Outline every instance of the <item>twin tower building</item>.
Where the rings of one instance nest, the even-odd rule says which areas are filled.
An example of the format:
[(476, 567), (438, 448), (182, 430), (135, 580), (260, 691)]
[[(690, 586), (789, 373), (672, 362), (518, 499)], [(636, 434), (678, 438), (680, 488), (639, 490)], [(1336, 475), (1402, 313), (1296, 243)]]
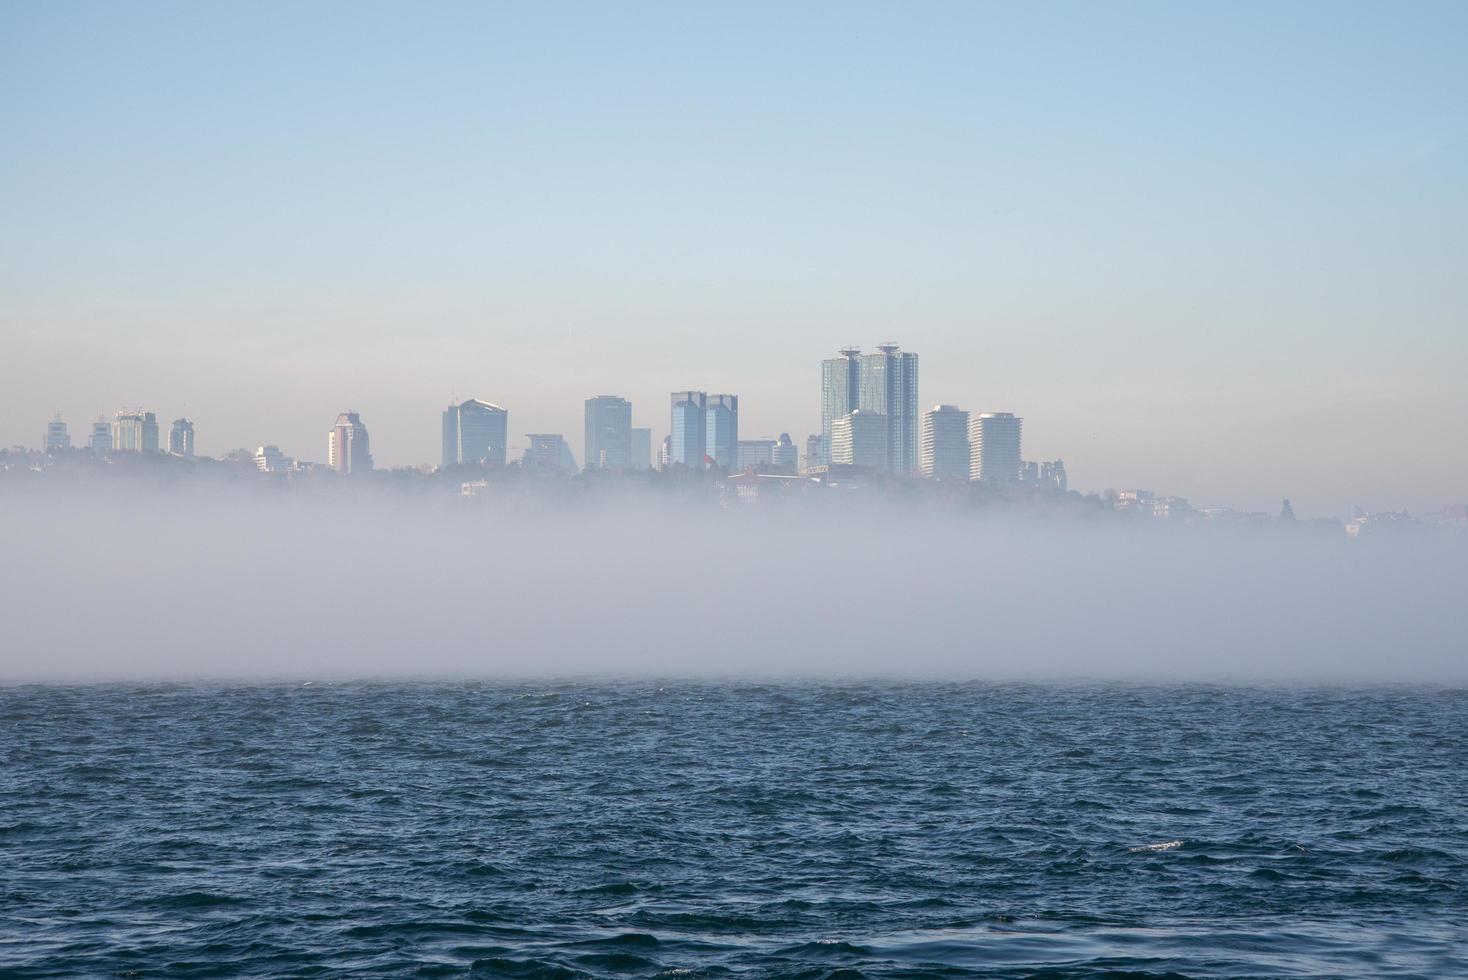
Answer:
[(1027, 472), (1021, 458), (1021, 419), (1010, 413), (990, 412), (971, 417), (968, 412), (951, 405), (939, 405), (919, 413), (919, 357), (892, 344), (882, 344), (875, 353), (863, 354), (859, 348), (842, 348), (836, 357), (822, 361), (822, 431), (820, 451), (827, 466), (850, 466), (897, 474), (915, 474), (938, 479), (975, 479), (991, 482), (1022, 481)]

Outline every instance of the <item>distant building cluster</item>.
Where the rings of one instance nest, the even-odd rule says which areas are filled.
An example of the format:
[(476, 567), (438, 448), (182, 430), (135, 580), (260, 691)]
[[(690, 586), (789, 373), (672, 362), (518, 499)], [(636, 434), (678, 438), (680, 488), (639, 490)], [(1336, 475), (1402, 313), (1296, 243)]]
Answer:
[[(801, 448), (788, 432), (760, 438), (742, 438), (740, 395), (687, 389), (670, 394), (667, 437), (655, 445), (651, 426), (635, 426), (632, 402), (620, 395), (602, 394), (585, 399), (581, 463), (577, 463), (571, 444), (561, 433), (526, 433), (527, 445), (517, 451), (512, 464), (541, 473), (620, 472), (675, 468), (847, 481), (894, 476), (1004, 484), (1025, 484), (1065, 491), (1068, 487), (1063, 463), (1024, 461), (1021, 454), (1022, 419), (1009, 412), (970, 413), (947, 403), (919, 412), (919, 355), (887, 342), (868, 354), (853, 346), (822, 362), (821, 432), (809, 435)], [(454, 399), (441, 413), (440, 467), (501, 468), (511, 464), (509, 410), (491, 401)], [(160, 450), (160, 426), (154, 412), (124, 408), (109, 422), (95, 422), (87, 445), (92, 454), (165, 452), (183, 458), (196, 454), (195, 424), (188, 418), (174, 419), (166, 434), (166, 450)], [(347, 476), (374, 470), (369, 431), (359, 412), (343, 411), (328, 432), (324, 468)], [(292, 473), (322, 465), (298, 461), (268, 444), (233, 452), (266, 474)], [(57, 454), (71, 449), (66, 422), (58, 416), (46, 428), (43, 451)]]

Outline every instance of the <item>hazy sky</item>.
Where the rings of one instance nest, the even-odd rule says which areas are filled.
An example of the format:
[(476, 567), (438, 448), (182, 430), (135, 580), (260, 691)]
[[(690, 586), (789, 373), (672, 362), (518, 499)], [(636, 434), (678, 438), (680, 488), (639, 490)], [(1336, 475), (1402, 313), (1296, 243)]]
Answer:
[(1468, 4), (905, 4), (69, 3), (0, 1), (0, 444), (35, 444), (57, 408), (80, 437), (91, 418), (129, 404), (195, 419), (203, 453), (270, 442), (303, 459), (324, 459), (326, 430), (340, 409), (361, 411), (380, 465), (437, 462), (439, 411), (453, 392), (506, 404), (513, 434), (561, 430), (580, 454), (583, 398), (601, 392), (630, 396), (636, 423), (667, 431), (667, 392), (688, 387), (740, 393), (745, 437), (818, 430), (819, 360), (839, 346), (893, 340), (922, 355), (922, 401), (1023, 414), (1028, 458), (1064, 457), (1078, 489), (1135, 486), (1271, 510), (1288, 494), (1305, 514), (1363, 506), (1433, 508), (1468, 497)]

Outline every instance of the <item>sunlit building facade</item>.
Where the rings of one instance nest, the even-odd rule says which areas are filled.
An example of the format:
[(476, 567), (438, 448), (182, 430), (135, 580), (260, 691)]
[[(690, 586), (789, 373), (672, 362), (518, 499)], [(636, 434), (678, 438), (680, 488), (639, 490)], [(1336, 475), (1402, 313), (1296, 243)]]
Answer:
[(951, 405), (938, 405), (923, 413), (920, 436), (919, 467), (922, 476), (933, 479), (968, 480), (970, 475), (971, 459), (969, 436), (969, 413)]
[(290, 457), (285, 455), (276, 445), (258, 446), (253, 458), (255, 466), (263, 473), (274, 473), (287, 472), (293, 468), (294, 460)]
[(832, 425), (831, 465), (858, 467), (879, 472), (888, 472), (890, 457), (887, 439), (889, 428), (887, 418), (882, 414), (856, 410), (838, 419)]
[(339, 473), (348, 474), (367, 472), (373, 468), (369, 435), (357, 412), (342, 412), (328, 436), (328, 466)]
[(1021, 479), (1021, 440), (1022, 420), (1010, 413), (988, 411), (971, 419), (969, 431), (969, 440), (971, 445), (970, 474), (972, 479), (987, 482), (1015, 482)]
[(159, 428), (155, 414), (151, 412), (124, 409), (115, 414), (111, 431), (111, 447), (113, 451), (124, 452), (155, 453), (159, 451)]

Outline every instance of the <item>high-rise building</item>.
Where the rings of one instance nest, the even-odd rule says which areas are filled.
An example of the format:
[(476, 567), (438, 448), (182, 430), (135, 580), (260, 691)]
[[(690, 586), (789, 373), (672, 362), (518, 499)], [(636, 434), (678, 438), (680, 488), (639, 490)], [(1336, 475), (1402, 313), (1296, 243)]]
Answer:
[(795, 446), (788, 433), (782, 433), (777, 439), (739, 440), (738, 469), (742, 471), (753, 467), (767, 472), (793, 475), (797, 472), (798, 454)]
[(856, 410), (836, 420), (832, 426), (831, 465), (860, 467), (881, 472), (887, 472), (890, 456), (887, 440), (889, 428), (887, 418), (879, 413)]
[(877, 353), (862, 356), (860, 374), (860, 407), (863, 411), (882, 414), (887, 417), (888, 435), (889, 472), (907, 474), (917, 472), (918, 428), (918, 358), (915, 353), (901, 352), (896, 344), (880, 344)]
[(829, 458), (826, 452), (826, 437), (818, 434), (812, 434), (807, 437), (805, 454), (802, 463), (801, 472), (809, 472), (817, 468), (828, 464)]
[(706, 453), (707, 421), (707, 395), (700, 391), (672, 392), (671, 399), (671, 428), (667, 465), (703, 466)]
[(258, 446), (254, 456), (254, 463), (259, 470), (264, 473), (270, 473), (285, 472), (291, 470), (294, 464), (294, 460), (282, 453), (276, 445)]
[(578, 468), (571, 450), (561, 434), (526, 434), (531, 444), (525, 449), (522, 459), (522, 465), (528, 469), (569, 474), (575, 474)]
[(916, 353), (903, 353), (896, 344), (879, 345), (877, 353), (863, 355), (857, 347), (841, 348), (837, 358), (822, 361), (822, 442), (826, 462), (834, 462), (833, 426), (836, 420), (856, 410), (882, 415), (887, 419), (889, 459), (886, 468), (895, 473), (911, 473), (917, 471), (918, 425), (918, 359)]
[(706, 429), (705, 452), (720, 469), (731, 470), (738, 466), (738, 396), (730, 394), (714, 394), (708, 396), (706, 404)]
[(112, 426), (111, 434), (112, 450), (122, 452), (155, 453), (159, 451), (159, 430), (155, 413), (125, 409), (116, 413)]
[(971, 457), (969, 437), (969, 413), (951, 405), (939, 405), (923, 413), (920, 440), (920, 470), (923, 476), (936, 479), (969, 480)]
[(188, 457), (192, 457), (195, 453), (195, 436), (193, 423), (188, 418), (178, 418), (171, 425), (168, 440), (168, 450), (170, 454)]
[(367, 429), (356, 412), (342, 412), (338, 417), (328, 437), (328, 466), (340, 473), (347, 474), (370, 471), (373, 466)]
[(44, 452), (50, 453), (68, 449), (72, 446), (67, 428), (67, 425), (58, 414), (47, 426), (44, 442)]
[(585, 466), (587, 470), (598, 469), (621, 470), (632, 467), (632, 411), (630, 402), (620, 396), (602, 395), (587, 399), (585, 403)]
[(657, 466), (659, 470), (665, 470), (671, 465), (672, 441), (671, 435), (667, 435), (661, 443), (657, 461)]
[(851, 347), (839, 350), (838, 357), (822, 361), (822, 422), (821, 453), (818, 462), (822, 464), (831, 463), (832, 428), (836, 420), (860, 408), (861, 378), (861, 353), (859, 348)]
[(99, 418), (92, 426), (91, 435), (89, 441), (89, 449), (95, 454), (104, 454), (112, 449), (112, 428), (104, 418)]
[(988, 412), (972, 418), (969, 428), (969, 440), (971, 445), (970, 475), (972, 479), (988, 482), (1011, 482), (1019, 480), (1021, 475), (1021, 438), (1022, 420), (1010, 413)]
[(652, 437), (650, 428), (631, 428), (630, 433), (630, 458), (629, 465), (630, 469), (645, 470), (652, 467)]
[(742, 471), (752, 468), (764, 468), (768, 469), (773, 467), (773, 454), (776, 443), (774, 439), (764, 439), (760, 440), (740, 440), (738, 444), (737, 469)]
[(442, 413), (442, 461), (445, 466), (460, 464), (480, 464), (505, 465), (507, 453), (507, 410), (497, 405), (476, 399), (470, 399), (456, 405), (451, 405)]
[(773, 468), (778, 472), (794, 475), (798, 469), (798, 450), (788, 433), (781, 433), (774, 446), (771, 455)]

